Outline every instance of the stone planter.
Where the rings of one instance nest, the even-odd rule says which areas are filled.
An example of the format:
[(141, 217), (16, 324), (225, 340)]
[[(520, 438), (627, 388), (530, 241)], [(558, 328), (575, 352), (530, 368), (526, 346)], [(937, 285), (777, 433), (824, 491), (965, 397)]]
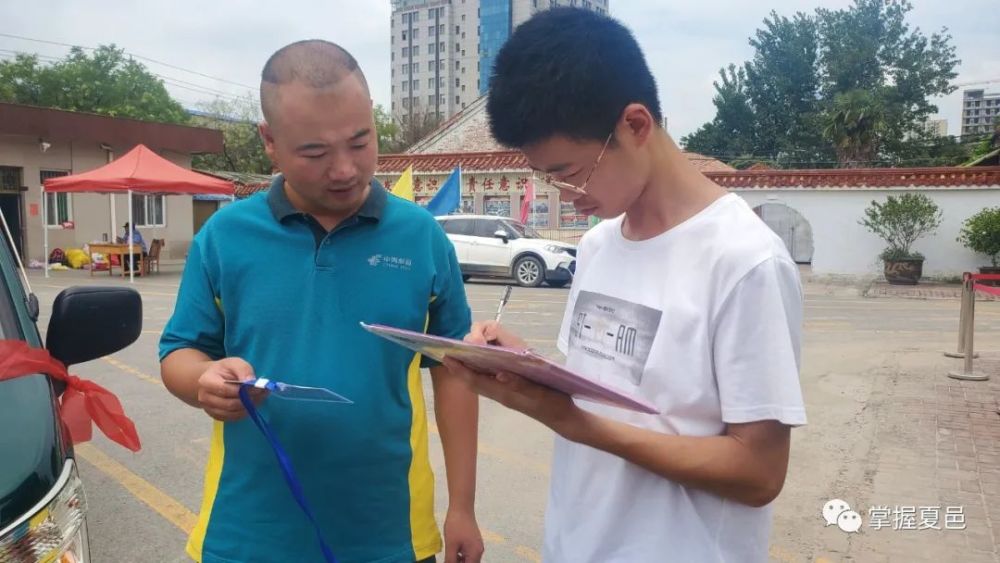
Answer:
[(889, 284), (898, 285), (917, 285), (922, 275), (922, 271), (923, 259), (909, 259), (907, 260), (884, 260), (884, 274), (886, 279)]

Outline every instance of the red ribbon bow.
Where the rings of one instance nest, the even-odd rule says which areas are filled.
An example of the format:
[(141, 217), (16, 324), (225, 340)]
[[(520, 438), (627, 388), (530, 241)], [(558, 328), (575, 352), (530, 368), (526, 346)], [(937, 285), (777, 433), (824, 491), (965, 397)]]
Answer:
[(110, 439), (134, 452), (141, 448), (140, 441), (133, 422), (124, 412), (122, 405), (115, 395), (103, 387), (91, 381), (69, 374), (64, 364), (51, 356), (46, 350), (32, 347), (20, 340), (0, 340), (0, 381), (35, 374), (45, 374), (54, 379), (65, 382), (67, 386), (61, 397), (59, 408), (59, 415), (70, 435), (73, 444), (90, 441), (92, 435), (91, 421)]

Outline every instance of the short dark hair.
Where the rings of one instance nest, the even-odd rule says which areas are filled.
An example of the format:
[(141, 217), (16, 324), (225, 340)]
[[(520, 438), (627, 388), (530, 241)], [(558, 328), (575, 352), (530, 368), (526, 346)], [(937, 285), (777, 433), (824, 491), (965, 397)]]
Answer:
[(631, 103), (642, 103), (660, 125), (662, 117), (656, 84), (638, 44), (631, 32), (616, 20), (589, 10), (564, 7), (542, 11), (518, 27), (497, 55), (490, 83), (487, 107), (492, 134), (500, 142), (511, 147), (520, 147), (561, 134), (580, 140), (604, 140), (610, 133), (624, 108)]
[(265, 119), (269, 120), (276, 94), (277, 86), (294, 82), (300, 82), (315, 88), (326, 88), (334, 85), (347, 76), (356, 73), (367, 89), (367, 83), (357, 61), (347, 50), (336, 44), (325, 40), (312, 39), (292, 43), (276, 51), (265, 63), (261, 76), (260, 96), (262, 109)]

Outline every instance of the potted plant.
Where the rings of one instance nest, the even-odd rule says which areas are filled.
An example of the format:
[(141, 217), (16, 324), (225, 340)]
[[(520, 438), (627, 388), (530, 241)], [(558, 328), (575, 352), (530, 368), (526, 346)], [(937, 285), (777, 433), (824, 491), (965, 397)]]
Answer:
[(990, 260), (990, 266), (983, 266), (979, 268), (980, 273), (987, 274), (1000, 274), (1000, 222), (1000, 207), (985, 208), (967, 219), (964, 223), (957, 240), (967, 248), (977, 253), (987, 255)]
[(900, 196), (889, 196), (884, 203), (873, 201), (865, 211), (865, 216), (859, 223), (884, 240), (888, 245), (880, 255), (884, 263), (884, 274), (889, 284), (916, 285), (922, 275), (923, 255), (910, 249), (915, 241), (922, 237), (932, 233), (940, 226), (942, 214), (937, 205), (925, 194), (905, 194)]

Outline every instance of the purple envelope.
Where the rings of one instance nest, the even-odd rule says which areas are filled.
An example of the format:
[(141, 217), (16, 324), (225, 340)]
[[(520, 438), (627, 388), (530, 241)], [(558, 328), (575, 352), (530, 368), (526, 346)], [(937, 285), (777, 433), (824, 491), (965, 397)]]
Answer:
[(374, 334), (438, 361), (442, 361), (445, 356), (455, 359), (475, 370), (487, 373), (509, 372), (575, 397), (649, 414), (659, 414), (659, 410), (647, 401), (591, 380), (568, 370), (529, 350), (519, 350), (495, 346), (473, 344), (462, 341), (381, 325), (360, 324), (364, 329)]

